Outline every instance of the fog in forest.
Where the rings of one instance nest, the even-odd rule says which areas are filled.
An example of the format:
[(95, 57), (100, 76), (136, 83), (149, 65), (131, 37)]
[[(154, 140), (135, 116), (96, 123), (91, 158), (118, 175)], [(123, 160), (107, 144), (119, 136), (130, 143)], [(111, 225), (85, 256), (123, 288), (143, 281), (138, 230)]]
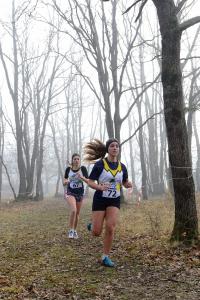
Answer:
[[(159, 196), (172, 191), (172, 177), (168, 154), (168, 144), (165, 123), (161, 74), (161, 36), (154, 6), (151, 1), (147, 2), (141, 13), (137, 5), (124, 14), (134, 1), (115, 1), (103, 2), (99, 0), (34, 1), (12, 0), (8, 1), (2, 0), (0, 4), (0, 155), (0, 201), (22, 198), (42, 199), (46, 197), (63, 195), (63, 177), (66, 166), (70, 163), (72, 154), (76, 152), (83, 156), (83, 149), (85, 144), (95, 138), (104, 142), (110, 137), (116, 137), (121, 143), (121, 159), (127, 166), (130, 179), (135, 183), (133, 192), (142, 191), (145, 200), (155, 196)], [(200, 147), (199, 90), (200, 58), (199, 54), (200, 40), (200, 25), (198, 23), (183, 31), (181, 39), (181, 65), (185, 120), (188, 134), (188, 144), (192, 162), (192, 171), (196, 191), (200, 191)], [(179, 10), (178, 17), (181, 23), (190, 18), (195, 17), (200, 7), (199, 1), (186, 1)], [(185, 1), (175, 1), (177, 5)]]

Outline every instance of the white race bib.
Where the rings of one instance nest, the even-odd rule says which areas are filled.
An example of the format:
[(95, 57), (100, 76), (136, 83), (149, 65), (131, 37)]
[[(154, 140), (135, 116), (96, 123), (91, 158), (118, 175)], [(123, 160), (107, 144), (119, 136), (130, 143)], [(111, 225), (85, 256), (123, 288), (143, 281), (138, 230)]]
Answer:
[(113, 182), (115, 183), (111, 183), (108, 189), (108, 190), (104, 191), (103, 190), (102, 197), (111, 198), (115, 198), (120, 197), (120, 185), (121, 184), (117, 183)]
[(76, 181), (75, 179), (74, 181), (70, 181), (70, 188), (73, 189), (82, 188), (82, 182), (78, 180)]

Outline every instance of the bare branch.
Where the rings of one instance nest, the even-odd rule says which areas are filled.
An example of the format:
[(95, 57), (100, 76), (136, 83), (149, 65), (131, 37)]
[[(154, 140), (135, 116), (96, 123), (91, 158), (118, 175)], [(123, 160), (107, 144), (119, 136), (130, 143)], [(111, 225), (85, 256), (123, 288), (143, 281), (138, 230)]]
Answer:
[(184, 5), (188, 0), (183, 0), (177, 5), (176, 10), (176, 14), (178, 14), (181, 10)]
[(14, 93), (13, 89), (11, 85), (10, 79), (7, 67), (6, 62), (5, 62), (3, 53), (1, 43), (0, 44), (0, 59), (1, 59), (5, 74), (7, 83), (8, 84), (8, 88), (10, 93), (12, 97), (13, 100), (14, 97)]
[(125, 70), (126, 67), (128, 62), (128, 59), (130, 55), (132, 48), (133, 50), (133, 45), (137, 37), (139, 31), (140, 25), (141, 27), (141, 23), (140, 21), (136, 29), (135, 35), (132, 40), (129, 46), (128, 47), (127, 52), (125, 58), (123, 62), (122, 69), (120, 76), (119, 84), (120, 88), (120, 95), (122, 95), (122, 85), (123, 77)]
[(162, 111), (161, 111), (157, 113), (155, 113), (151, 116), (145, 120), (146, 121), (142, 123), (134, 132), (131, 136), (123, 141), (120, 145), (121, 146), (134, 137), (139, 130), (150, 120), (154, 118), (154, 116), (158, 115), (162, 113)]
[(141, 4), (138, 15), (136, 18), (135, 22), (137, 22), (140, 17), (142, 13), (142, 11), (148, 0), (143, 0), (145, 1)]
[(155, 85), (155, 83), (160, 76), (160, 73), (159, 73), (152, 82), (145, 87), (141, 92), (141, 93), (138, 94), (134, 102), (132, 103), (124, 117), (120, 120), (122, 120), (122, 122), (127, 118), (135, 104), (144, 93), (144, 92), (150, 88), (154, 83)]
[(17, 197), (13, 186), (11, 181), (9, 173), (6, 165), (3, 160), (2, 156), (0, 154), (0, 158), (2, 165), (3, 165), (6, 172), (6, 173), (9, 183), (10, 186), (14, 196), (15, 201)]
[(128, 11), (138, 3), (143, 0), (137, 0), (137, 1), (133, 3), (130, 7), (127, 8), (125, 12), (121, 13), (124, 14), (128, 12)]
[(200, 23), (200, 16), (199, 16), (192, 18), (180, 24), (179, 27), (181, 32), (198, 23)]

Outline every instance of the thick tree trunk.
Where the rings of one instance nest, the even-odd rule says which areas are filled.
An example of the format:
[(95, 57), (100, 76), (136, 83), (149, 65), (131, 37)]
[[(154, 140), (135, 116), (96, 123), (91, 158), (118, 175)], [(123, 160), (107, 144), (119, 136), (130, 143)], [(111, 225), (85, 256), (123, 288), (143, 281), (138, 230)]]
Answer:
[(198, 238), (198, 223), (195, 199), (195, 192), (190, 155), (189, 151), (187, 131), (185, 119), (182, 85), (182, 76), (180, 66), (180, 49), (181, 31), (177, 19), (175, 6), (173, 0), (153, 0), (157, 10), (162, 38), (162, 80), (163, 86), (164, 108), (167, 135), (168, 141), (169, 159), (173, 181), (175, 206), (175, 221), (171, 239), (185, 242), (190, 242)]

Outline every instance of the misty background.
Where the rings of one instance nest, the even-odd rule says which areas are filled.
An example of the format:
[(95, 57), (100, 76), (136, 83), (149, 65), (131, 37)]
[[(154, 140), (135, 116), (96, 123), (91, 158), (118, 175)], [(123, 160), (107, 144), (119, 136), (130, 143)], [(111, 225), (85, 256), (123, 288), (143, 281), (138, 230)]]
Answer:
[[(151, 1), (146, 4), (138, 20), (139, 7), (135, 6), (127, 13), (123, 14), (133, 1), (112, 1), (104, 3), (98, 0), (34, 1), (8, 0), (0, 3), (0, 68), (1, 72), (0, 89), (0, 199), (22, 199), (33, 198), (37, 200), (62, 194), (62, 182), (64, 171), (74, 152), (83, 153), (83, 145), (95, 137), (103, 141), (114, 136), (121, 142), (121, 161), (127, 165), (130, 179), (135, 183), (134, 192), (142, 190), (144, 200), (172, 191), (172, 177), (169, 170), (168, 151), (163, 110), (163, 102), (161, 78), (161, 39), (155, 9)], [(187, 128), (196, 191), (200, 191), (200, 186), (199, 97), (199, 76), (200, 72), (199, 39), (200, 26), (197, 24), (183, 32), (181, 43), (181, 66)], [(193, 17), (200, 8), (198, 1), (186, 1), (178, 15), (180, 22)]]

